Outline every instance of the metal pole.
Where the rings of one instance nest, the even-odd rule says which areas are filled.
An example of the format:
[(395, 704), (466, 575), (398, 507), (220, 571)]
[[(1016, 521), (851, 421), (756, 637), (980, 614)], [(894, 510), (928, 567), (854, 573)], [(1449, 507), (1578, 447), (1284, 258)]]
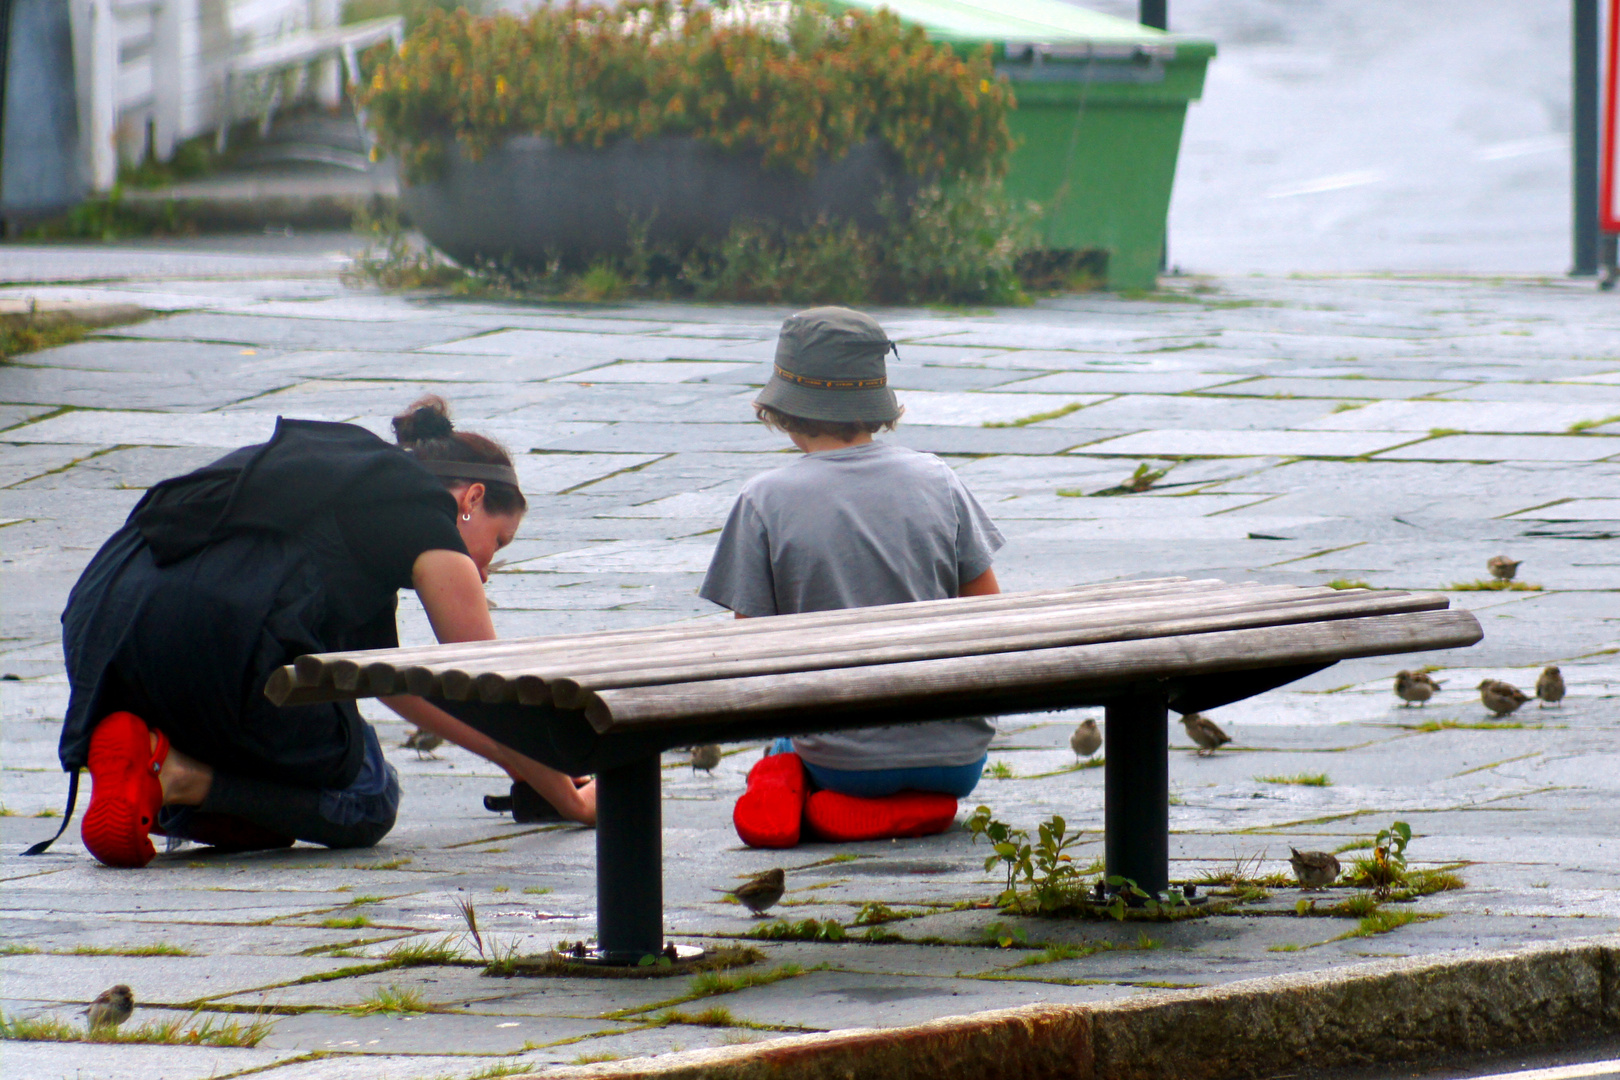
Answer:
[(1599, 187), (1599, 0), (1573, 0), (1572, 25), (1573, 62), (1572, 67), (1572, 148), (1573, 276), (1592, 276), (1599, 271), (1598, 191)]
[(1150, 895), (1163, 892), (1168, 886), (1168, 710), (1164, 693), (1148, 691), (1117, 700), (1105, 708), (1105, 862), (1107, 875), (1129, 878)]
[(597, 777), (597, 860), (598, 956), (607, 963), (633, 965), (646, 956), (657, 956), (663, 948), (662, 897), (660, 759), (656, 754), (615, 769), (601, 771)]

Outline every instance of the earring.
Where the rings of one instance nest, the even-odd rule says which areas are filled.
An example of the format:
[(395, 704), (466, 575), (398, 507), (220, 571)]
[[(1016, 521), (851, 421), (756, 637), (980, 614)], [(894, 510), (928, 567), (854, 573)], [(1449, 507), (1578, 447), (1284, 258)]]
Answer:
[(461, 520), (465, 522), (470, 522), (471, 518), (470, 512), (464, 512), (461, 516)]

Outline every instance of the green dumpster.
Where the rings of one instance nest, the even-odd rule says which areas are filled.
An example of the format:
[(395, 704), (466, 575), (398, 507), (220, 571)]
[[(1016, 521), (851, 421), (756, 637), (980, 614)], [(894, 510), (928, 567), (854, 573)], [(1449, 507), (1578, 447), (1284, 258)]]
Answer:
[(922, 26), (931, 38), (967, 51), (991, 44), (997, 69), (1012, 82), (1018, 103), (1008, 122), (1017, 141), (1006, 183), (1010, 195), (1040, 203), (1045, 247), (1058, 252), (1107, 252), (1107, 283), (1114, 289), (1153, 289), (1161, 260), (1169, 202), (1187, 103), (1201, 95), (1206, 66), (1217, 50), (1211, 41), (1191, 40), (1056, 0), (841, 0), (835, 7), (887, 8), (906, 21)]

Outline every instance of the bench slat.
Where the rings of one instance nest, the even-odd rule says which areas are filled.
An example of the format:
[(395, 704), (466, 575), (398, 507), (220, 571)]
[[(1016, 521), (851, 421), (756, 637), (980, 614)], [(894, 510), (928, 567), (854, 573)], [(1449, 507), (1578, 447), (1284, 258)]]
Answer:
[(544, 649), (565, 648), (569, 653), (666, 641), (738, 637), (777, 632), (794, 627), (831, 627), (891, 620), (953, 617), (965, 609), (986, 610), (1068, 603), (1078, 599), (1102, 599), (1173, 592), (1208, 593), (1246, 587), (1209, 579), (1164, 578), (866, 608), (777, 616), (764, 620), (686, 622), (658, 627), (547, 637), (474, 642), (403, 649), (350, 651), (299, 657), (266, 691), (278, 705), (333, 699), (331, 693), (321, 698), (302, 695), (296, 700), (275, 695), (324, 687), (345, 690), (340, 696), (366, 696), (357, 681), (368, 665), (380, 661), (399, 671), (424, 663), (448, 667), (467, 659), (488, 660), (529, 654)]
[(1134, 683), (1472, 645), (1484, 636), (1475, 617), (1466, 611), (1443, 610), (995, 654), (861, 667), (596, 691), (584, 709), (588, 721), (603, 734), (726, 720), (805, 720), (809, 732), (818, 714), (870, 711), (890, 717), (889, 723), (954, 716), (992, 715), (1091, 703), (1099, 691), (1120, 690)]
[(1351, 605), (1326, 598), (1315, 602), (1282, 601), (1275, 604), (1186, 617), (1138, 618), (1125, 623), (1112, 621), (1105, 612), (1093, 618), (1043, 621), (1048, 625), (1014, 625), (982, 636), (942, 635), (931, 639), (882, 644), (839, 642), (839, 648), (810, 654), (786, 654), (631, 669), (589, 676), (567, 676), (551, 680), (551, 701), (560, 708), (584, 708), (595, 690), (713, 680), (804, 671), (860, 667), (959, 656), (1040, 650), (1070, 646), (1303, 623), (1445, 609), (1446, 598), (1396, 595), (1376, 604)]

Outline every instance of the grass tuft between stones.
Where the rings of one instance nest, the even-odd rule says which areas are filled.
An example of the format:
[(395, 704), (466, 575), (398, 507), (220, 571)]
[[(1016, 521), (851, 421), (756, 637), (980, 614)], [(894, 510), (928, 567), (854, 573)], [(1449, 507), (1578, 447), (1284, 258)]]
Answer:
[(259, 1016), (247, 1022), (219, 1019), (194, 1012), (188, 1015), (167, 1020), (149, 1022), (136, 1026), (103, 1027), (92, 1030), (55, 1018), (31, 1018), (0, 1015), (0, 1040), (185, 1045), (252, 1048), (269, 1035), (275, 1021)]

